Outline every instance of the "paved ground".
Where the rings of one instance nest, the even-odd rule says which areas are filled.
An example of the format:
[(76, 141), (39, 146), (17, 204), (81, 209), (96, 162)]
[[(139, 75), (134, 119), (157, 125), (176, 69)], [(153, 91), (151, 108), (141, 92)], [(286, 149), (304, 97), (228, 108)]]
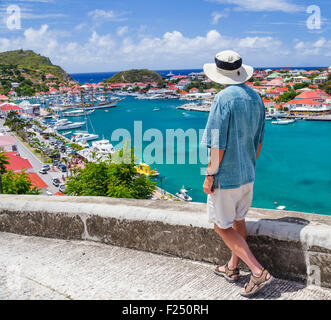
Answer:
[[(145, 252), (84, 241), (69, 241), (23, 236), (7, 233), (0, 233), (0, 299), (168, 299), (217, 299), (221, 300), (234, 299), (244, 299), (239, 295), (239, 291), (247, 279), (244, 275), (238, 284), (229, 284), (224, 279), (214, 275), (212, 271), (214, 266), (173, 257), (157, 255)], [(280, 280), (276, 280), (273, 287), (260, 294), (257, 298), (264, 299), (331, 299), (331, 290), (324, 289), (313, 286), (309, 287), (297, 283)]]

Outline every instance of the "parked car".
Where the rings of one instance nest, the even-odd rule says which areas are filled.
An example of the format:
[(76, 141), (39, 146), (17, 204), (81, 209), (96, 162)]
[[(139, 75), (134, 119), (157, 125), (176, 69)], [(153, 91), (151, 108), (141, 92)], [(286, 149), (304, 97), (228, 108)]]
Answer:
[(45, 169), (43, 168), (39, 170), (39, 173), (42, 174), (46, 174), (49, 172)]
[(47, 190), (46, 193), (47, 196), (53, 196), (52, 192), (51, 192)]
[(58, 166), (60, 163), (60, 161), (58, 160), (54, 160), (53, 163), (54, 166)]
[(66, 189), (66, 185), (62, 184), (59, 186), (59, 192), (64, 193)]
[(60, 185), (60, 180), (58, 178), (54, 178), (52, 179), (52, 183), (55, 187), (59, 187)]
[(51, 169), (49, 165), (50, 164), (45, 164), (42, 166), (42, 170), (50, 171), (49, 170)]

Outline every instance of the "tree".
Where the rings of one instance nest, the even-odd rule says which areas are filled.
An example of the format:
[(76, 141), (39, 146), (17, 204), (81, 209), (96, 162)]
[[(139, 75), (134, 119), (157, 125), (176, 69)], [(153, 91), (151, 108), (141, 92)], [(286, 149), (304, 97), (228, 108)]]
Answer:
[(7, 165), (9, 164), (8, 159), (8, 158), (3, 151), (0, 151), (0, 194), (4, 193), (3, 192), (2, 177), (7, 171), (6, 166)]
[(291, 90), (291, 91), (284, 92), (283, 94), (279, 96), (276, 100), (277, 103), (283, 102), (287, 102), (294, 99), (298, 94), (296, 91)]
[(90, 162), (86, 164), (84, 169), (78, 169), (75, 175), (68, 178), (66, 193), (78, 196), (103, 196), (119, 198), (149, 199), (156, 187), (156, 184), (148, 177), (138, 174), (134, 162), (135, 159), (133, 150), (124, 145), (123, 149), (110, 156), (106, 162), (101, 162), (96, 159), (96, 162)]
[(40, 190), (34, 186), (32, 184), (26, 172), (24, 171), (18, 173), (14, 173), (14, 172), (10, 170), (5, 174), (3, 176), (3, 190), (5, 194), (31, 194), (36, 195), (40, 194)]

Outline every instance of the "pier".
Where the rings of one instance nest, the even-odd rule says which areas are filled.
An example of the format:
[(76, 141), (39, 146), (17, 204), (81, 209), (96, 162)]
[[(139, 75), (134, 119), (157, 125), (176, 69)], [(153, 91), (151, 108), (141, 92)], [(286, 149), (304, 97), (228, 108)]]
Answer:
[(190, 103), (189, 104), (185, 104), (181, 106), (177, 107), (177, 109), (180, 109), (190, 111), (211, 112), (210, 111), (210, 106), (202, 104), (203, 105), (199, 105)]

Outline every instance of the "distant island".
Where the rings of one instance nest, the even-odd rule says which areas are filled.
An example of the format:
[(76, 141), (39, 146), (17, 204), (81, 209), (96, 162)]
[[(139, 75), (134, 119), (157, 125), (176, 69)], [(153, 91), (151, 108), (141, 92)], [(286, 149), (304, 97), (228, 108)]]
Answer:
[(121, 83), (119, 82), (128, 83), (135, 83), (140, 82), (144, 83), (149, 82), (158, 82), (163, 80), (162, 76), (156, 72), (146, 69), (131, 69), (133, 70), (123, 71), (118, 73), (113, 76), (107, 80), (106, 81), (106, 82), (115, 83)]
[(0, 52), (0, 76), (1, 80), (0, 85), (0, 93), (5, 95), (14, 90), (19, 95), (32, 95), (39, 91), (48, 91), (50, 87), (58, 88), (60, 84), (67, 84), (74, 81), (69, 74), (68, 74), (59, 66), (53, 65), (49, 58), (40, 55), (30, 50), (16, 50), (14, 51)]

